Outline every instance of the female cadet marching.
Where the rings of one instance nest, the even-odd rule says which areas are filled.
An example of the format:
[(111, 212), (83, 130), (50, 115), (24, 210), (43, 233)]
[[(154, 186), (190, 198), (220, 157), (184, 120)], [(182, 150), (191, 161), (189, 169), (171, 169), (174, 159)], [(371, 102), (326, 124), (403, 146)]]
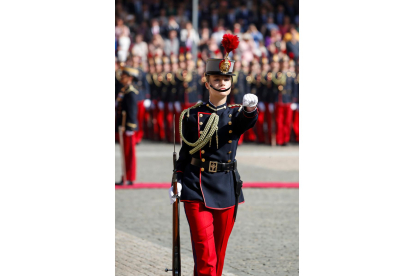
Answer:
[[(244, 199), (241, 189), (242, 184), (235, 159), (238, 141), (243, 133), (254, 126), (257, 120), (258, 112), (257, 108), (258, 98), (252, 94), (246, 94), (243, 98), (243, 104), (227, 105), (226, 100), (231, 91), (234, 61), (229, 60), (228, 54), (238, 46), (238, 37), (228, 34), (224, 34), (222, 43), (227, 53), (224, 59), (208, 59), (206, 66), (206, 81), (205, 85), (209, 92), (209, 103), (199, 103), (183, 111), (180, 117), (180, 134), (183, 142), (177, 162), (177, 190), (181, 200), (184, 204), (184, 208), (190, 229), (194, 262), (194, 275), (221, 276), (222, 272), (227, 244), (236, 218), (238, 204), (243, 203)], [(169, 192), (171, 204), (175, 201), (171, 187)]]

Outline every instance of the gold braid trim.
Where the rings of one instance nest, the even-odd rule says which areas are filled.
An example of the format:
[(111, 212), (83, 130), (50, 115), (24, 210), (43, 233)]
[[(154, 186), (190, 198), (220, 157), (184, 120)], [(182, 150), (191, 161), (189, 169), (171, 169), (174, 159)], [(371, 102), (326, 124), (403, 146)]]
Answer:
[(233, 105), (228, 105), (229, 109), (230, 108), (234, 106), (240, 106), (240, 109), (239, 107), (238, 112), (240, 112), (243, 106), (240, 104), (231, 104)]
[(188, 153), (193, 154), (199, 150), (203, 147), (210, 141), (210, 147), (211, 145), (211, 141), (212, 137), (216, 131), (217, 146), (218, 148), (218, 136), (217, 136), (219, 117), (216, 113), (212, 113), (201, 135), (197, 141), (193, 143), (190, 142), (185, 139), (182, 132), (182, 121), (185, 114), (187, 113), (187, 117), (189, 117), (190, 109), (194, 109), (203, 104), (202, 102), (199, 103), (187, 109), (183, 110), (180, 116), (179, 123), (179, 130), (180, 136), (185, 143), (191, 147), (195, 147)]

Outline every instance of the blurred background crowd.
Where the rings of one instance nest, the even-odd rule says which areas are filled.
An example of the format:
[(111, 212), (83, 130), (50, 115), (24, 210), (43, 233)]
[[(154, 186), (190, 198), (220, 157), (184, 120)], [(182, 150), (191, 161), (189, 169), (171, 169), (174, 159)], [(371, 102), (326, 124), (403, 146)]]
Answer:
[(176, 120), (176, 142), (180, 141), (178, 130), (178, 118), (182, 110), (200, 101), (208, 102), (208, 92), (204, 84), (205, 63), (208, 58), (224, 58), (224, 49), (220, 42), (224, 34), (229, 33), (237, 35), (240, 41), (239, 48), (230, 54), (230, 59), (235, 61), (233, 87), (228, 99), (229, 104), (241, 104), (244, 93), (255, 93), (259, 99), (259, 117), (255, 127), (244, 134), (239, 143), (252, 142), (274, 145), (285, 145), (299, 142), (299, 0), (229, 1), (198, 0), (198, 26), (193, 26), (192, 0), (174, 1), (116, 0), (115, 9), (115, 50), (116, 100), (122, 92), (123, 86), (121, 80), (122, 68), (129, 67), (137, 69), (133, 84), (137, 91), (137, 126), (135, 135), (137, 144), (143, 139), (172, 142), (173, 138), (173, 114)]

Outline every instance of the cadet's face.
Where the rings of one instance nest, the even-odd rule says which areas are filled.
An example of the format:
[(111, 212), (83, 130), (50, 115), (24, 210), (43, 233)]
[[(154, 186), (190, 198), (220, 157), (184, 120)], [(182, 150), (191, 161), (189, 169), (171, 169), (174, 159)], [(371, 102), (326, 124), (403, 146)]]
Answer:
[(229, 88), (231, 85), (231, 76), (213, 75), (211, 75), (209, 79), (209, 83), (208, 85), (206, 81), (206, 87), (210, 92), (211, 93), (218, 95), (225, 96), (229, 95), (231, 91), (231, 89), (230, 89), (226, 91), (220, 92), (213, 89), (209, 89), (209, 87), (209, 85), (210, 85), (216, 89), (221, 90), (223, 90)]
[(127, 85), (128, 84), (132, 81), (132, 77), (126, 74), (122, 74), (121, 77), (121, 81), (120, 81), (123, 85)]

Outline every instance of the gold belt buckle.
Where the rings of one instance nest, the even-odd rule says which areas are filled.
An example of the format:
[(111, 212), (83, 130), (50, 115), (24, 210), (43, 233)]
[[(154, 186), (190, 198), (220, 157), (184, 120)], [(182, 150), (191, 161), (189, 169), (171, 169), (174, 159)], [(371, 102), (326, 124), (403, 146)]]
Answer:
[(218, 162), (216, 161), (210, 161), (209, 164), (209, 172), (217, 172)]

